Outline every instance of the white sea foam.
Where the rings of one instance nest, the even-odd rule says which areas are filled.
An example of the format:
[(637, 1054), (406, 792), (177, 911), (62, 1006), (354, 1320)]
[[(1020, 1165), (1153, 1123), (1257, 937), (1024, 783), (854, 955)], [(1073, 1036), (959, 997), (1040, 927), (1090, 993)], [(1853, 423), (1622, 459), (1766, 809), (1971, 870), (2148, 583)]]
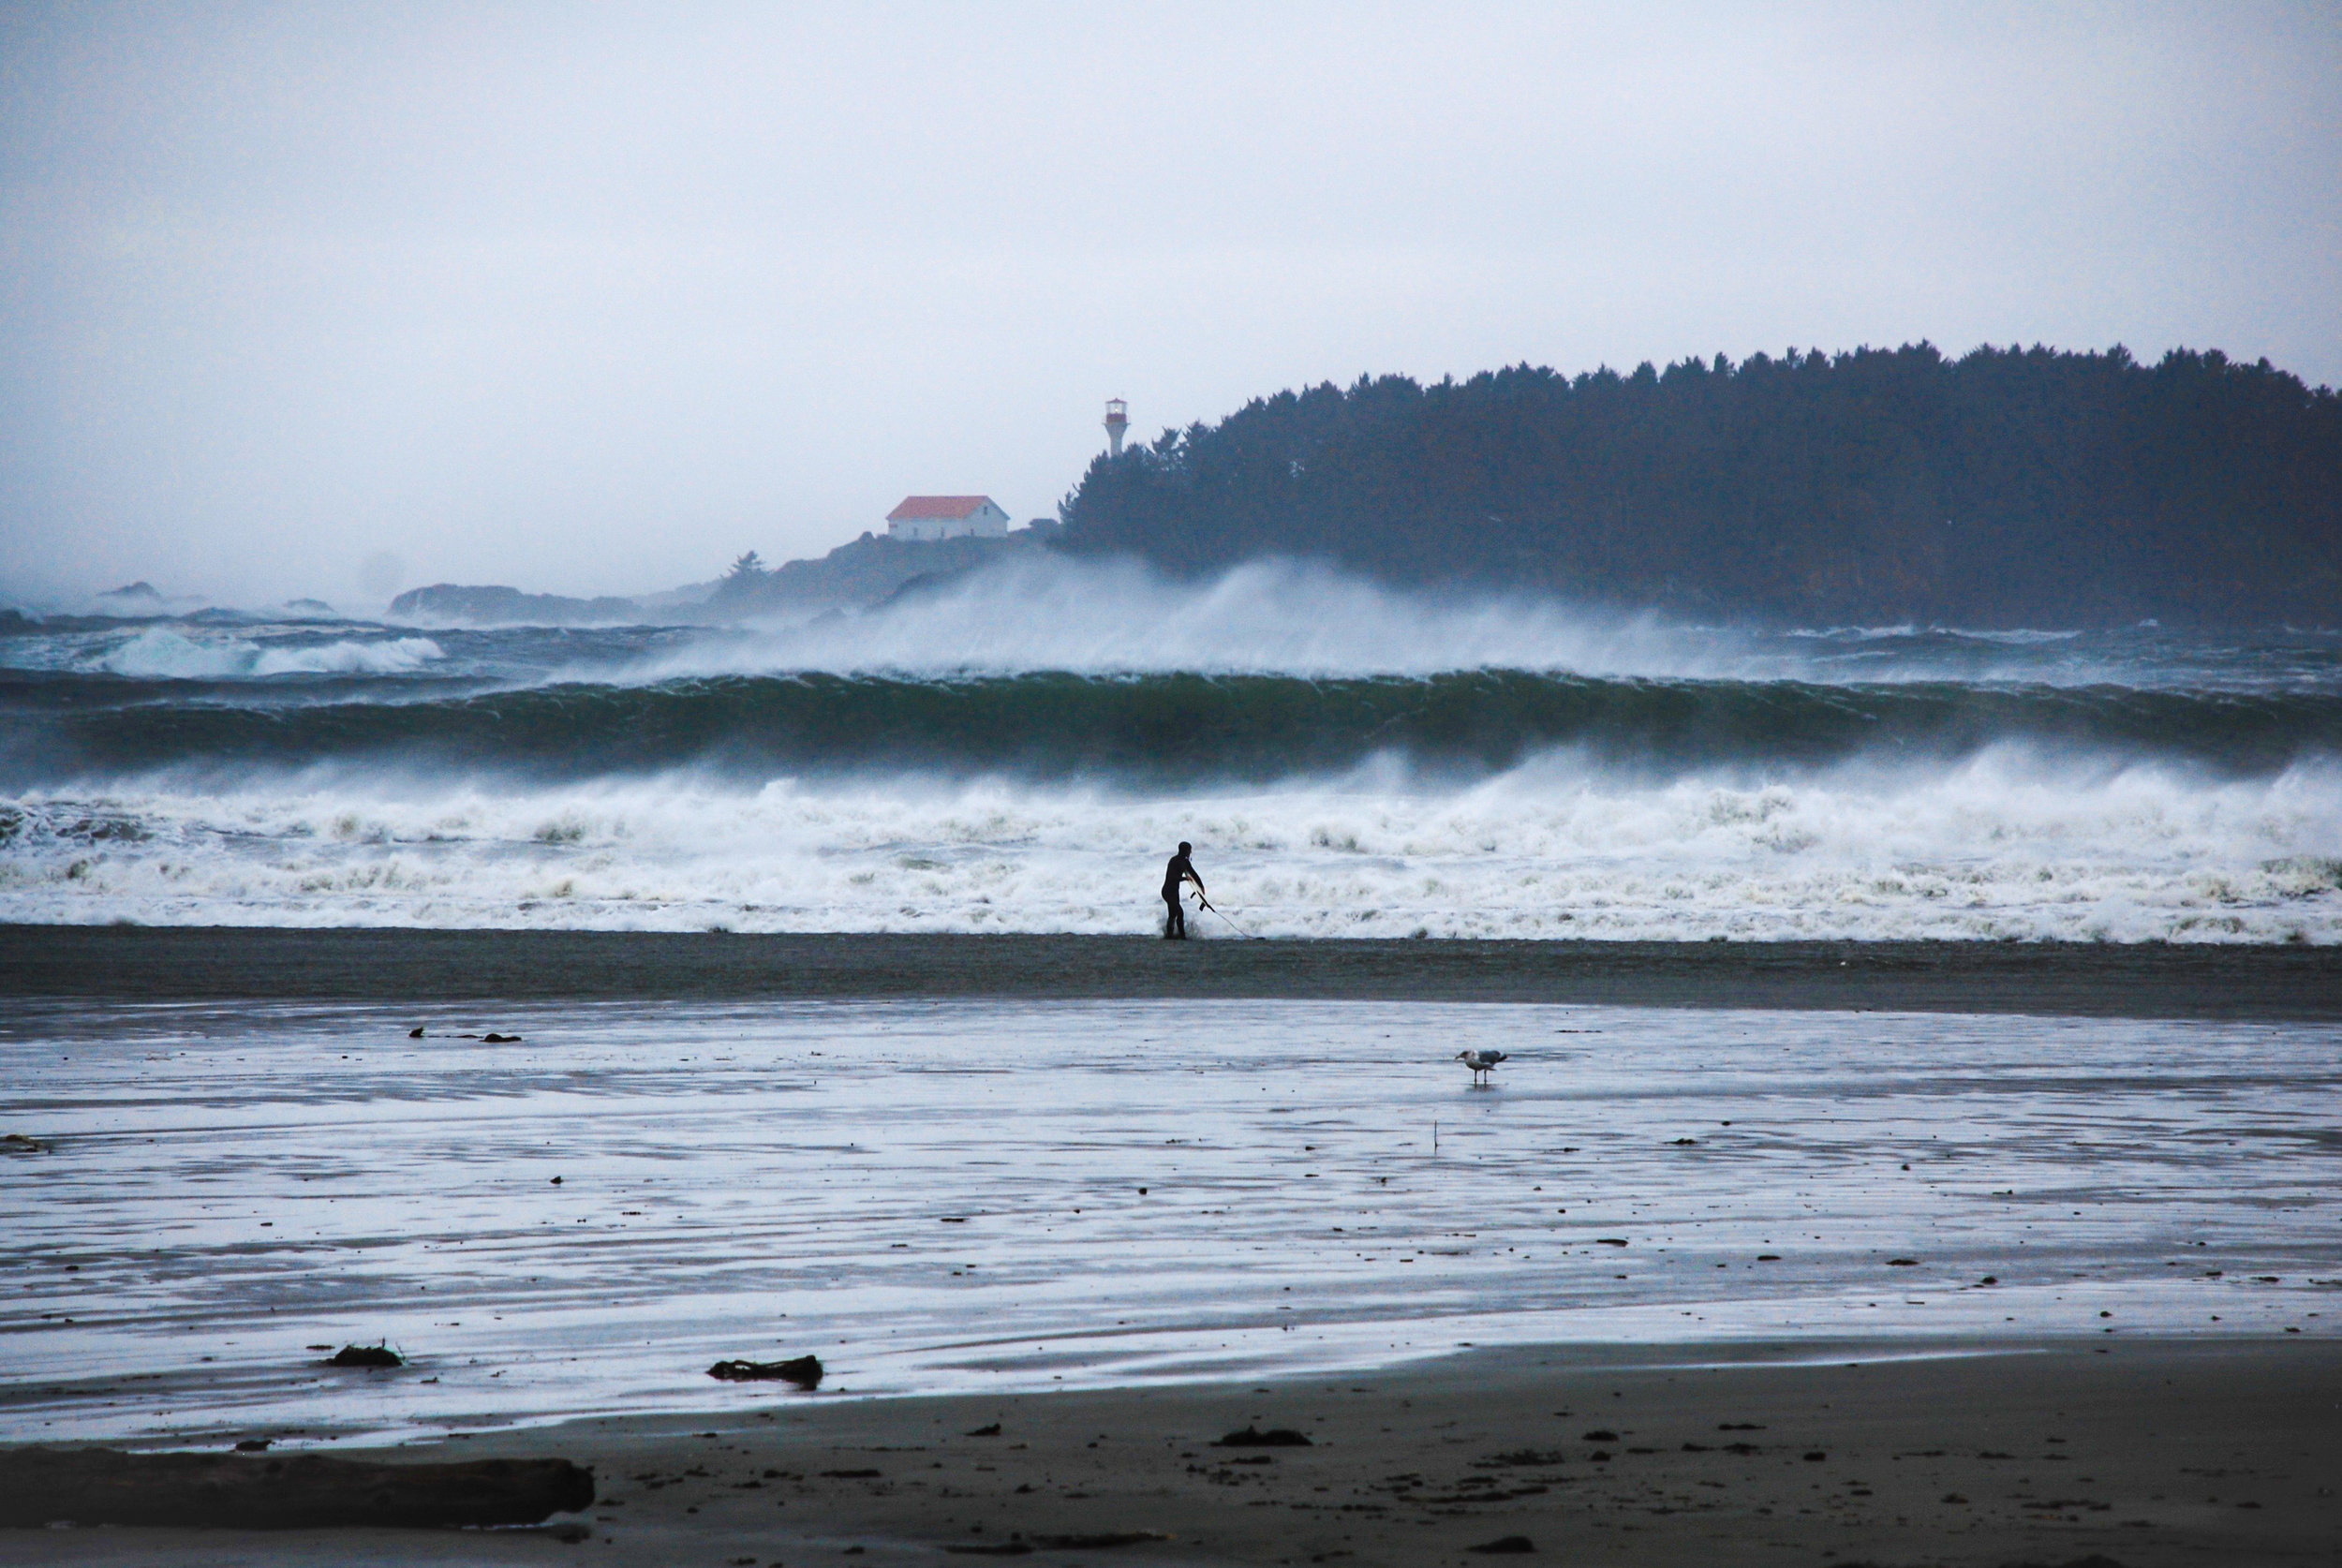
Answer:
[(2078, 638), (2082, 634), (2076, 630), (2052, 630), (2029, 629), (1941, 629), (1946, 635), (2020, 646), (2066, 642)]
[(0, 873), (0, 921), (860, 931), (1145, 932), (1161, 914), (1155, 890), (1169, 845), (1193, 840), (1218, 904), (1249, 931), (1292, 936), (1678, 939), (1908, 938), (2342, 942), (2342, 763), (2304, 762), (2273, 777), (2213, 778), (2169, 766), (2097, 764), (2003, 746), (1949, 767), (1860, 762), (1771, 779), (1722, 772), (1654, 778), (1558, 752), (1466, 788), (1423, 780), (1387, 759), (1341, 777), (1181, 794), (903, 775), (738, 787), (691, 772), (564, 785), (422, 782), (338, 768), (215, 790), (150, 779), (104, 793), (39, 791), (21, 795)]
[(242, 679), (293, 674), (351, 673), (381, 674), (411, 673), (444, 656), (440, 645), (426, 638), (409, 637), (366, 641), (343, 640), (320, 643), (264, 643), (235, 636), (205, 636), (169, 627), (149, 627), (121, 641), (105, 643), (83, 656), (82, 666), (126, 676), (153, 679)]
[(1795, 629), (1787, 633), (1790, 637), (1821, 641), (1862, 642), (1911, 638), (1920, 635), (1920, 629), (1916, 623), (1905, 622), (1893, 625), (1876, 627), (1843, 626), (1821, 629)]
[(1786, 633), (1788, 637), (1818, 641), (1872, 642), (1913, 639), (1929, 636), (2017, 646), (2028, 646), (2071, 641), (2083, 635), (2079, 629), (1983, 629), (1936, 626), (1922, 629), (1913, 622), (1881, 627), (1837, 627), (1820, 629), (1798, 629)]

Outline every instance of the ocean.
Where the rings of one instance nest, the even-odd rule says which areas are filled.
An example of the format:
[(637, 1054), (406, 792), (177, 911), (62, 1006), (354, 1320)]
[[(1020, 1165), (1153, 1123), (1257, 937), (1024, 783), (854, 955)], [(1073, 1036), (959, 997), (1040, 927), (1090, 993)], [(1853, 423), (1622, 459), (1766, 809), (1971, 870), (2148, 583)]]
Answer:
[[(0, 1339), (0, 1432), (17, 1441), (241, 1434), (384, 1441), (576, 1416), (770, 1403), (704, 1375), (716, 1359), (819, 1354), (847, 1396), (1126, 1385), (1373, 1368), (1490, 1344), (1772, 1347), (1780, 1355), (1920, 1354), (2082, 1337), (2332, 1334), (2335, 1027), (2325, 1014), (2157, 1019), (1755, 1010), (1723, 980), (1680, 1009), (1347, 998), (1045, 999), (1010, 982), (956, 997), (649, 999), (445, 985), (326, 975), (272, 991), (250, 938), (227, 930), (197, 967), (246, 965), (249, 997), (21, 996), (0, 1023), (7, 1117), (0, 1258), (18, 1287)], [(1125, 568), (1047, 563), (781, 625), (488, 629), (230, 614), (47, 623), (0, 638), (0, 923), (146, 925), (1144, 936), (1166, 855), (1187, 838), (1223, 918), (1194, 917), (1198, 938), (1961, 939), (2331, 945), (2342, 938), (2342, 637), (2329, 630), (1705, 627), (1519, 599), (1421, 597), (1285, 565), (1178, 584)], [(396, 1376), (320, 1367), (331, 1347), (387, 1340), (411, 1359)], [(1489, 1089), (1451, 1058), (1465, 1045), (1507, 1052)], [(1238, 950), (1127, 948), (1210, 969)], [(983, 968), (986, 943), (929, 959)]]
[(2160, 628), (1709, 627), (1525, 599), (1402, 594), (1313, 568), (1260, 564), (1198, 584), (1164, 582), (1135, 568), (1046, 562), (913, 591), (880, 609), (758, 627), (467, 628), (236, 613), (49, 623), (0, 639), (0, 922), (869, 932), (1146, 932), (1159, 920), (1162, 862), (1185, 838), (1227, 922), (1199, 921), (1198, 936), (2041, 939), (2335, 943), (2342, 927), (2342, 631), (2296, 628), (2237, 635)]

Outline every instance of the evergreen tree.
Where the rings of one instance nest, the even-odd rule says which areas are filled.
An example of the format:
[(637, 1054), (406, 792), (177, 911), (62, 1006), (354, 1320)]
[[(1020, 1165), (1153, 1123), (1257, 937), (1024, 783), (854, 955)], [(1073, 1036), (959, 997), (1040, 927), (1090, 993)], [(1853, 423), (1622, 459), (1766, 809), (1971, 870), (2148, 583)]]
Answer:
[(2101, 354), (1982, 347), (1954, 361), (1924, 344), (1833, 355), (1814, 350), (1565, 376), (1525, 364), (1426, 387), (1396, 376), (1284, 392), (1094, 463), (1064, 507), (1061, 549), (1140, 555), (1175, 572), (1207, 571), (1267, 554), (1325, 559), (1394, 582), (1490, 584), (1688, 611), (1817, 619), (2038, 625), (2154, 617), (2335, 625), (2342, 597), (2342, 398), (2269, 365), (2181, 349), (2146, 367), (2119, 347)]

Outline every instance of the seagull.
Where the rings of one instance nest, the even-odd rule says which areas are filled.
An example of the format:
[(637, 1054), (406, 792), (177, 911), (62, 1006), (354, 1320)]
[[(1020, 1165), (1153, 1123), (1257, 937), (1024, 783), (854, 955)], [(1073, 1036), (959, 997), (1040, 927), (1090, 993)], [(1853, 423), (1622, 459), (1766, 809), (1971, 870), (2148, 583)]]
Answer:
[(1487, 1075), (1495, 1065), (1506, 1058), (1506, 1054), (1501, 1051), (1466, 1050), (1458, 1053), (1455, 1059), (1464, 1062), (1473, 1073), (1475, 1086), (1487, 1081)]

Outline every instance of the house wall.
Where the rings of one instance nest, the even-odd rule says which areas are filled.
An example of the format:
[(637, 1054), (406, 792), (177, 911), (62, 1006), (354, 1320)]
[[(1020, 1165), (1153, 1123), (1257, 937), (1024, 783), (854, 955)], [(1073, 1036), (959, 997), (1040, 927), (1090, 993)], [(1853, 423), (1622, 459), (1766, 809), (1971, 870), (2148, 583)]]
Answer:
[(891, 522), (888, 525), (889, 536), (896, 539), (920, 540), (966, 536), (995, 538), (1005, 536), (1009, 521), (1008, 515), (995, 505), (978, 508), (965, 519), (948, 520), (912, 520)]

